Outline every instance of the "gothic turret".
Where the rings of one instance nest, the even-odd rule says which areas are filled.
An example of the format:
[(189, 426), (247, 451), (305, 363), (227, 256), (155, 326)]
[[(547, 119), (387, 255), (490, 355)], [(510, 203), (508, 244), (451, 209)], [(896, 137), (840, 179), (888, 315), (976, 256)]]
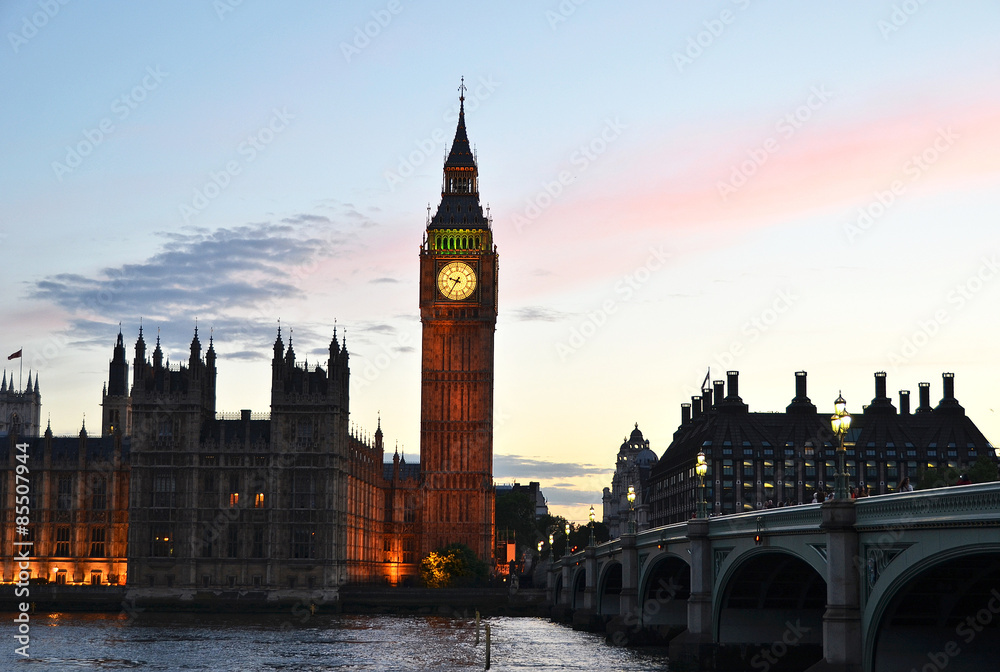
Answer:
[[(109, 374), (102, 398), (102, 436), (109, 436), (119, 433), (125, 435), (129, 435), (131, 431), (131, 402), (128, 386), (128, 365), (122, 332), (120, 327), (109, 366)], [(137, 342), (136, 351), (138, 356), (140, 349)], [(141, 329), (139, 339), (141, 343)]]

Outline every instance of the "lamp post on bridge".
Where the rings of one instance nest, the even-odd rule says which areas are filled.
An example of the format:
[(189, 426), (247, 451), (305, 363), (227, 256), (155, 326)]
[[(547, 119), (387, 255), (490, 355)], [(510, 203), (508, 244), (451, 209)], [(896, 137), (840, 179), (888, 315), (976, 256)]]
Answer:
[(635, 526), (635, 505), (636, 495), (634, 486), (630, 485), (628, 489), (627, 498), (630, 507), (629, 528), (629, 533), (634, 535), (636, 531)]
[(840, 393), (835, 401), (835, 412), (831, 419), (831, 426), (834, 433), (838, 436), (839, 444), (837, 449), (838, 463), (838, 472), (835, 479), (835, 491), (834, 495), (836, 499), (849, 499), (849, 475), (846, 470), (845, 460), (846, 452), (844, 441), (844, 437), (850, 427), (852, 418), (846, 410), (846, 402)]
[(590, 508), (589, 516), (590, 534), (590, 545), (591, 547), (595, 546), (594, 526), (596, 519), (596, 514), (593, 505)]
[(697, 461), (695, 470), (699, 478), (699, 487), (696, 518), (707, 518), (707, 503), (705, 500), (705, 486), (704, 479), (708, 469), (705, 453), (700, 451), (697, 455)]

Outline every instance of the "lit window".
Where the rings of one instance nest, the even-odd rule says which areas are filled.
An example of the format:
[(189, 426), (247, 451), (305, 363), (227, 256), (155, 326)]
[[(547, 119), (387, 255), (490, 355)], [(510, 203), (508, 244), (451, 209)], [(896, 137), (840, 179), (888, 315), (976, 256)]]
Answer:
[(239, 493), (234, 492), (230, 494), (229, 499), (229, 504), (231, 508), (238, 506), (239, 498)]
[(255, 495), (254, 508), (264, 508), (264, 493), (258, 493)]

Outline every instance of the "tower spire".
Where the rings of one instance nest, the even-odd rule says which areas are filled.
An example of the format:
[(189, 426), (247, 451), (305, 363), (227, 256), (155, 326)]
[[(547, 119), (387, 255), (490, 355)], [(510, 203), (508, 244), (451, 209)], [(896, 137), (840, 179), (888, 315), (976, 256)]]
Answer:
[(444, 163), (444, 171), (441, 203), (427, 226), (429, 234), (431, 229), (489, 229), (489, 224), (479, 203), (478, 190), (478, 170), (474, 153), (470, 145), (466, 127), (464, 108), (465, 91), (464, 76), (459, 88), (460, 96), (460, 107), (454, 139)]

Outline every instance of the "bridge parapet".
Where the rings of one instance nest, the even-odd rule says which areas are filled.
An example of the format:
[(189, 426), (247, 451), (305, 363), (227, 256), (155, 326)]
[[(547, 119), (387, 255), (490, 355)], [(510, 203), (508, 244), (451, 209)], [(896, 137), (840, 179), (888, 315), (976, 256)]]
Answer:
[(757, 532), (759, 524), (761, 530), (770, 533), (790, 533), (806, 531), (814, 532), (819, 530), (822, 517), (820, 503), (798, 506), (754, 511), (709, 519), (709, 535), (712, 539), (731, 537), (751, 537)]
[(685, 543), (688, 539), (688, 531), (687, 522), (682, 523), (675, 523), (668, 525), (643, 531), (637, 535), (637, 546), (641, 548), (647, 548), (653, 546), (675, 543)]
[(857, 528), (872, 529), (946, 525), (993, 524), (1000, 522), (1000, 489), (996, 483), (932, 489), (857, 499)]

